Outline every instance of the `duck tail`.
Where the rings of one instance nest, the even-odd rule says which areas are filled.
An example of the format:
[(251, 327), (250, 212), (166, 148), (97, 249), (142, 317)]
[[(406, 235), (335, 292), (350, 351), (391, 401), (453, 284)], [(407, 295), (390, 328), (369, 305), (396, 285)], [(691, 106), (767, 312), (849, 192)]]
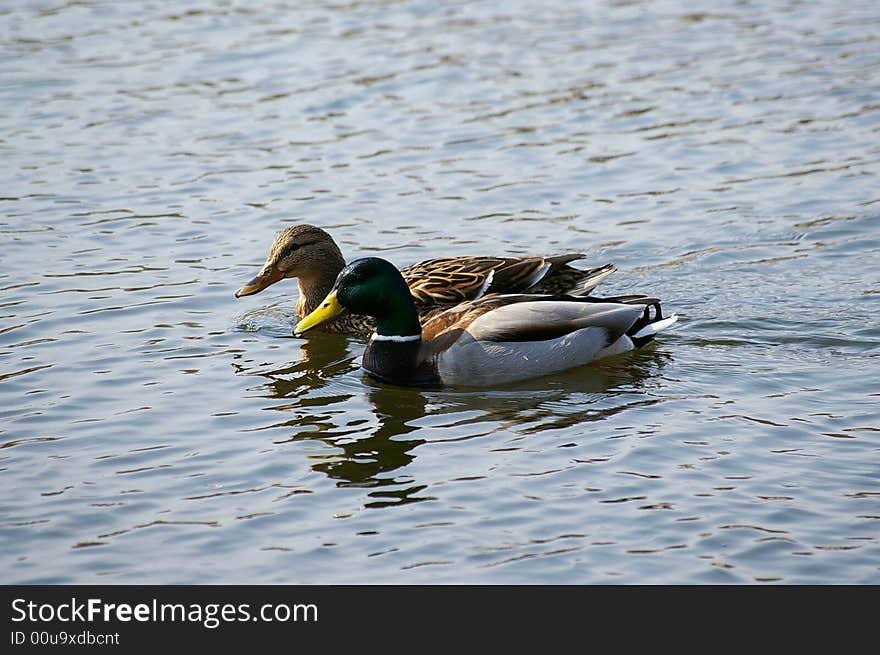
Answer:
[(544, 266), (540, 275), (535, 277), (525, 289), (525, 293), (553, 295), (586, 296), (603, 280), (617, 268), (611, 263), (598, 267), (585, 270), (571, 266), (570, 262), (582, 259), (586, 256), (582, 253), (569, 253), (543, 258)]
[(655, 299), (648, 299), (652, 301), (646, 305), (643, 315), (628, 329), (627, 334), (633, 343), (634, 347), (638, 348), (648, 343), (661, 331), (669, 327), (677, 321), (678, 317), (674, 313), (667, 317), (663, 316), (662, 309), (659, 301)]
[(569, 289), (565, 290), (566, 294), (574, 296), (586, 296), (606, 278), (616, 271), (616, 267), (613, 263), (609, 263), (602, 266), (590, 269), (585, 271), (577, 270), (577, 274), (581, 279), (577, 280)]

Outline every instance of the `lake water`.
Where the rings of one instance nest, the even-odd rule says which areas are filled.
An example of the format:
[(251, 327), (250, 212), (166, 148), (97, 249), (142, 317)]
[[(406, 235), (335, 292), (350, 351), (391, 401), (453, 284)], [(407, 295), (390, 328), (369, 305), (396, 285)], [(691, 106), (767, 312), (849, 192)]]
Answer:
[[(880, 583), (880, 9), (875, 1), (722, 1), (698, 10), (688, 2), (456, 2), (412, 1), (251, 3), (215, 0), (163, 3), (36, 0), (0, 8), (0, 581), (4, 583)], [(260, 267), (277, 230), (302, 221), (322, 226), (337, 239), (347, 258), (379, 254), (399, 265), (441, 255), (588, 253), (584, 266), (614, 262), (619, 269), (598, 291), (657, 294), (682, 320), (647, 349), (564, 374), (498, 389), (401, 390), (371, 381), (358, 369), (364, 341), (329, 335), (292, 336), (297, 288), (291, 280), (239, 301), (232, 294)]]

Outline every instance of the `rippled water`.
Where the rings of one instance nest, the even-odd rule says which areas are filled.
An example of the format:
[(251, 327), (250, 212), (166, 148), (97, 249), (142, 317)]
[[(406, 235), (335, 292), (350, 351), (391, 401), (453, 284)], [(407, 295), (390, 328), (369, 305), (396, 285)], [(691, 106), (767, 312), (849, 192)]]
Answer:
[[(0, 8), (0, 490), (0, 579), (6, 583), (371, 583), (476, 582), (575, 583), (880, 583), (880, 86), (880, 10), (875, 2), (716, 2), (699, 11), (687, 2), (438, 2), (156, 3), (45, 0)], [(400, 265), (439, 255), (587, 252), (588, 264), (617, 263), (603, 293), (654, 293), (683, 320), (648, 349), (551, 378), (488, 391), (395, 389), (369, 381), (357, 369), (363, 341), (326, 335), (292, 338), (297, 285), (289, 281), (239, 301), (232, 293), (257, 270), (279, 228), (307, 220), (332, 232), (349, 258), (377, 252)]]

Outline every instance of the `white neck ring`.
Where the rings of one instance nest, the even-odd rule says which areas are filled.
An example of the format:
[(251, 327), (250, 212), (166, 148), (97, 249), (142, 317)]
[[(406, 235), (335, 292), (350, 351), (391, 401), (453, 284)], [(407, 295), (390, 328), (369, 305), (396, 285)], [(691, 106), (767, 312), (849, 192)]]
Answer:
[(381, 335), (377, 333), (373, 333), (371, 340), (379, 341), (402, 342), (412, 342), (420, 340), (421, 336), (420, 334), (416, 335), (401, 336), (395, 335)]

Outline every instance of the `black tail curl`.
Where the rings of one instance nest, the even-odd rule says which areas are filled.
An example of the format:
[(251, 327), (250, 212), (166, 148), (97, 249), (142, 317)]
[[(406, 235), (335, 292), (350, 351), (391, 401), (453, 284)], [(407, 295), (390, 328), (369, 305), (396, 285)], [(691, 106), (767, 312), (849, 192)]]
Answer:
[(588, 297), (581, 299), (592, 302), (615, 303), (634, 305), (645, 305), (644, 313), (626, 332), (633, 342), (636, 348), (643, 346), (655, 338), (655, 334), (649, 334), (638, 337), (633, 336), (645, 327), (664, 318), (659, 298), (642, 295), (634, 294), (608, 297)]
[(662, 309), (659, 300), (650, 299), (654, 301), (646, 305), (643, 314), (630, 328), (627, 333), (636, 348), (643, 346), (655, 338), (655, 334), (649, 334), (638, 337), (634, 336), (645, 327), (663, 319)]

